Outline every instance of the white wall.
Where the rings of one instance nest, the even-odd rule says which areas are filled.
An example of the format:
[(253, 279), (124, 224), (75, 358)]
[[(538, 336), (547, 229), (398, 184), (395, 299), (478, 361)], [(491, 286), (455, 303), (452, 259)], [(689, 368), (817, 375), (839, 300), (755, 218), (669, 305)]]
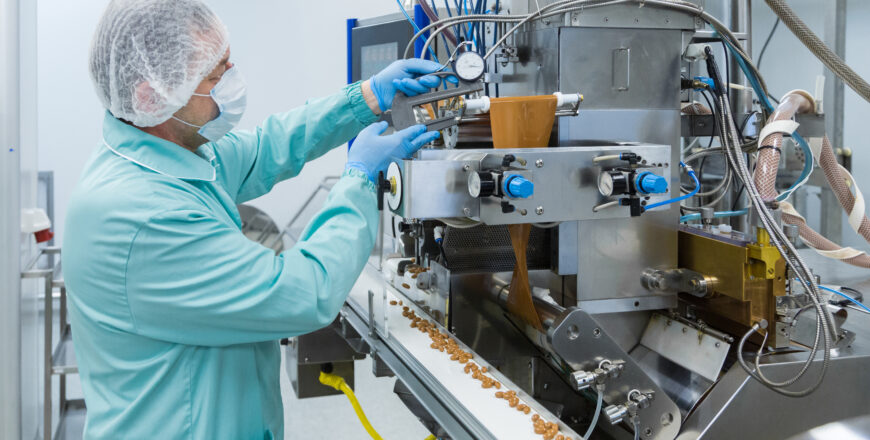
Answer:
[[(286, 110), (302, 104), (308, 99), (334, 93), (346, 83), (346, 43), (345, 18), (363, 18), (395, 12), (397, 7), (393, 0), (336, 0), (328, 2), (288, 1), (254, 1), (210, 0), (210, 4), (229, 28), (233, 60), (244, 72), (248, 85), (248, 109), (240, 127), (249, 129), (269, 114)], [(39, 0), (39, 28), (39, 162), (41, 170), (53, 170), (55, 174), (56, 233), (62, 239), (67, 202), (87, 159), (100, 142), (103, 111), (94, 92), (87, 71), (87, 57), (92, 33), (107, 0), (76, 2), (57, 0)], [(273, 192), (253, 202), (283, 226), (323, 176), (341, 173), (346, 157), (344, 148), (338, 148), (326, 156), (310, 164), (299, 177), (278, 185)]]

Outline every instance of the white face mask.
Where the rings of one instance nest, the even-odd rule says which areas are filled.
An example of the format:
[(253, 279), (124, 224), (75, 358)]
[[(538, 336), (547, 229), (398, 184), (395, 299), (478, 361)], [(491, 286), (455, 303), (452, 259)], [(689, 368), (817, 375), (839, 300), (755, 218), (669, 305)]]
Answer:
[(237, 67), (233, 67), (224, 73), (220, 80), (209, 94), (200, 94), (194, 93), (193, 96), (210, 97), (218, 106), (220, 113), (216, 118), (201, 126), (184, 121), (174, 116), (172, 118), (187, 125), (198, 128), (198, 133), (205, 138), (213, 142), (218, 140), (231, 131), (240, 122), (246, 107), (246, 84)]

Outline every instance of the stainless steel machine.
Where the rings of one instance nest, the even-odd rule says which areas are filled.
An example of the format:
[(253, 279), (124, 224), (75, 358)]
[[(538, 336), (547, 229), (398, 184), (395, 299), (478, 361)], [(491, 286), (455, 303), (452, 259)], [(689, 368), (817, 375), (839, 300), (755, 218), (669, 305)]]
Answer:
[[(414, 159), (395, 162), (382, 177), (383, 209), (381, 235), (369, 262), (332, 327), (315, 335), (316, 343), (300, 338), (287, 347), (296, 388), (307, 396), (305, 382), (316, 383), (317, 365), (334, 364), (352, 376), (352, 360), (363, 353), (374, 358), (374, 374), (396, 376), (396, 392), (436, 436), (454, 439), (579, 439), (591, 432), (591, 438), (680, 439), (786, 438), (825, 423), (863, 414), (868, 406), (866, 369), (870, 363), (865, 316), (845, 320), (856, 312), (840, 303), (825, 302), (833, 321), (829, 361), (819, 358), (793, 386), (810, 386), (824, 361), (827, 374), (819, 387), (805, 398), (788, 397), (769, 389), (739, 366), (737, 359), (767, 350), (756, 367), (773, 380), (784, 380), (800, 369), (814, 340), (817, 321), (806, 292), (779, 251), (777, 239), (754, 219), (716, 220), (704, 214), (702, 224), (680, 224), (680, 185), (695, 174), (685, 174), (683, 149), (697, 137), (716, 135), (713, 115), (685, 110), (698, 95), (685, 83), (704, 67), (691, 51), (720, 37), (697, 14), (638, 1), (566, 2), (514, 0), (491, 3), (492, 16), (532, 16), (509, 34), (516, 22), (485, 24), (477, 31), (482, 40), (506, 36), (492, 51), (481, 78), (460, 78), (474, 87), (417, 98), (393, 123), (409, 118), (444, 131), (444, 141), (421, 151)], [(545, 147), (496, 149), (489, 98), (547, 95), (559, 95)], [(353, 80), (394, 51), (399, 58), (410, 38), (400, 15), (358, 21), (350, 32)], [(749, 1), (729, 1), (707, 6), (745, 45), (749, 42)], [(512, 303), (517, 277), (527, 277), (535, 320), (524, 319)], [(751, 94), (730, 90), (736, 113), (751, 114)], [(520, 248), (512, 225), (532, 225)], [(455, 58), (446, 42), (433, 45), (442, 59)], [(749, 84), (735, 67), (729, 81)], [(741, 198), (735, 186), (722, 204)], [(821, 136), (806, 125), (804, 137)]]

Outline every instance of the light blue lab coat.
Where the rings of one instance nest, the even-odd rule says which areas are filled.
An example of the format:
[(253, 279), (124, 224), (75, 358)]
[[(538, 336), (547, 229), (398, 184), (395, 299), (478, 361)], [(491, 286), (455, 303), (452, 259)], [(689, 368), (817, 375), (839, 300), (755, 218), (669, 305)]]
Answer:
[(278, 182), (297, 175), (305, 163), (348, 141), (376, 118), (363, 99), (358, 83), (336, 94), (268, 119), (254, 131), (237, 131), (192, 152), (119, 121), (106, 113), (102, 141), (87, 165), (69, 206), (62, 252), (73, 337), (87, 408), (86, 439), (256, 439), (283, 438), (283, 411), (279, 384), (280, 358), (278, 339), (311, 332), (332, 322), (365, 263), (375, 241), (378, 219), (375, 187), (361, 172), (347, 171), (334, 187), (324, 207), (316, 214), (297, 245), (279, 255), (243, 236), (237, 205), (266, 193)]

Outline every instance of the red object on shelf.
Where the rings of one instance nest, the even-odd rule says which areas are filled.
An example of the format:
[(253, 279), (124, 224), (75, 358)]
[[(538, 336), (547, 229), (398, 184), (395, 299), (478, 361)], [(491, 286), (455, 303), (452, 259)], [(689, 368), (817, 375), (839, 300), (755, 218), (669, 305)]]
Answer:
[(48, 241), (52, 239), (54, 236), (53, 232), (49, 229), (43, 229), (45, 230), (38, 231), (34, 233), (36, 240), (37, 243), (43, 243)]

